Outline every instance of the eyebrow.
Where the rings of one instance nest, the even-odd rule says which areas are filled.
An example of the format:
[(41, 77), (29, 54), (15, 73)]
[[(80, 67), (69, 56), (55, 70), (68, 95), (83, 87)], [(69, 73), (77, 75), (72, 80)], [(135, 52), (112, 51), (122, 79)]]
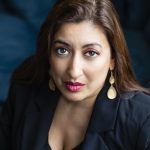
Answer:
[[(101, 49), (102, 47), (102, 45), (98, 43), (94, 42), (95, 43), (90, 43), (83, 45), (83, 48), (94, 46), (95, 46), (95, 45), (100, 47)], [(56, 40), (55, 39), (54, 44), (62, 44), (68, 47), (69, 47), (71, 46), (67, 43), (61, 40)]]
[(56, 40), (55, 39), (54, 44), (62, 44), (67, 46), (71, 46), (69, 44), (61, 40)]

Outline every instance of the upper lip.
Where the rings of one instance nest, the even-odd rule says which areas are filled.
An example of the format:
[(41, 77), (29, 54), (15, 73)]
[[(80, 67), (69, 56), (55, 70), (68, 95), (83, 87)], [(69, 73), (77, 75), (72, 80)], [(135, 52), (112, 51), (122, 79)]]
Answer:
[(74, 82), (68, 81), (64, 83), (70, 85), (75, 86), (81, 86), (85, 85), (85, 84), (78, 82)]

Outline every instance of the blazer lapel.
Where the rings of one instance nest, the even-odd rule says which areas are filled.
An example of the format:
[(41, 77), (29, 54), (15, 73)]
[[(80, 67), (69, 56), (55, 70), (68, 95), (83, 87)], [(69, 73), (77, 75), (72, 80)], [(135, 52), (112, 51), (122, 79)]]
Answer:
[(21, 148), (19, 149), (24, 150), (39, 150), (44, 149), (45, 145), (46, 147), (48, 143), (48, 133), (52, 120), (54, 112), (56, 107), (59, 94), (58, 92), (51, 92), (48, 87), (48, 85), (44, 86), (40, 86), (37, 90), (34, 90), (32, 98), (31, 103), (28, 108), (25, 116), (23, 128)]
[[(48, 133), (56, 107), (58, 99), (60, 94), (58, 91), (52, 92), (51, 93), (49, 89), (47, 84), (46, 86), (42, 86), (36, 90), (34, 90), (33, 95), (31, 98), (31, 103), (28, 108), (25, 116), (22, 135), (22, 141), (20, 150), (39, 150), (44, 149), (45, 146), (47, 146), (48, 140)], [(97, 97), (93, 111), (87, 131), (85, 137), (85, 139), (82, 144), (82, 150), (100, 150), (98, 149), (104, 150), (108, 150), (108, 147), (106, 146), (102, 136), (103, 133), (114, 129), (118, 109), (120, 100), (118, 96), (115, 100), (109, 100), (107, 97), (107, 92), (109, 85), (105, 84), (103, 88)]]
[(116, 117), (117, 117), (117, 113), (120, 101), (120, 99), (118, 96), (117, 98), (113, 100), (109, 100), (107, 97), (107, 93), (109, 86), (108, 84), (105, 84), (103, 88), (97, 97), (93, 111), (90, 121), (85, 138), (84, 143), (83, 141), (83, 146), (82, 150), (92, 150), (90, 149), (99, 150), (108, 150), (108, 148), (104, 141), (103, 137), (103, 133), (114, 129), (115, 125)]

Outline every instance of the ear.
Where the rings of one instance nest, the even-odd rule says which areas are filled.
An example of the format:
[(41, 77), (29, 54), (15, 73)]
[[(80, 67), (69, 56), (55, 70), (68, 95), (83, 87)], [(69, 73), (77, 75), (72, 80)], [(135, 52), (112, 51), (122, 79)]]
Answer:
[(115, 66), (115, 59), (113, 57), (110, 62), (110, 68), (109, 66), (110, 70), (113, 70)]

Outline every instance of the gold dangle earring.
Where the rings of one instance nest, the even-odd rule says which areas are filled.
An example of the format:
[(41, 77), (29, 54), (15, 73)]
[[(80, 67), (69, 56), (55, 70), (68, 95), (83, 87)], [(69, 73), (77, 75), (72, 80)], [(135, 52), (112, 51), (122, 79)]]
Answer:
[(107, 93), (107, 97), (112, 100), (113, 99), (115, 99), (117, 95), (117, 93), (115, 87), (112, 85), (116, 82), (115, 81), (112, 70), (111, 71), (111, 75), (109, 80), (110, 86)]
[[(49, 86), (50, 90), (55, 91), (55, 85), (53, 80), (52, 79), (51, 77), (49, 80)], [(49, 70), (49, 74), (50, 76), (50, 72)]]
[(49, 86), (50, 90), (55, 91), (55, 85), (53, 80), (51, 78), (49, 81)]

